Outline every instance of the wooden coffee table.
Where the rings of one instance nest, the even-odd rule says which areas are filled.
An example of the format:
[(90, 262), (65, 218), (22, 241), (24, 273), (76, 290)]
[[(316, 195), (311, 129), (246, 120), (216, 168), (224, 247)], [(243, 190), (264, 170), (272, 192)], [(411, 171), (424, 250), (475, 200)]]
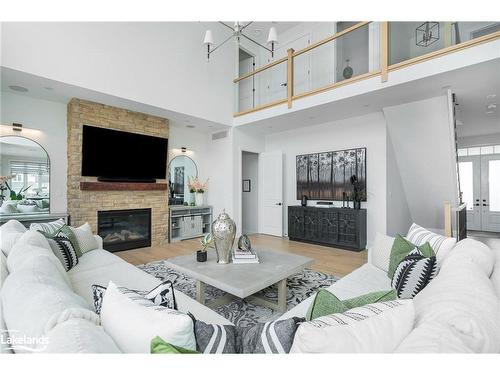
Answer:
[[(287, 287), (286, 282), (287, 278), (302, 271), (306, 267), (314, 263), (313, 259), (303, 256), (281, 252), (255, 249), (261, 263), (256, 264), (217, 264), (215, 251), (209, 249), (207, 262), (196, 262), (196, 253), (171, 258), (166, 261), (167, 266), (196, 279), (196, 297), (197, 301), (212, 308), (226, 303), (231, 299), (230, 295), (251, 300), (257, 303), (281, 312), (286, 312)], [(205, 285), (211, 285), (229, 294), (217, 299), (208, 305), (205, 300)], [(274, 284), (278, 287), (278, 303), (263, 297), (253, 295), (254, 294)]]

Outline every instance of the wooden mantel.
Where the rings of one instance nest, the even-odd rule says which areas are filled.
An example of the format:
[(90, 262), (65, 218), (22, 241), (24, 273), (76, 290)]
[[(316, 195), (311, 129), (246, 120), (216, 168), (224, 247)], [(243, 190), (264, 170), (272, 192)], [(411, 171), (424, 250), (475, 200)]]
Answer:
[(81, 181), (80, 184), (80, 190), (95, 191), (149, 191), (168, 190), (168, 183), (141, 183), (119, 182), (110, 182), (88, 181)]

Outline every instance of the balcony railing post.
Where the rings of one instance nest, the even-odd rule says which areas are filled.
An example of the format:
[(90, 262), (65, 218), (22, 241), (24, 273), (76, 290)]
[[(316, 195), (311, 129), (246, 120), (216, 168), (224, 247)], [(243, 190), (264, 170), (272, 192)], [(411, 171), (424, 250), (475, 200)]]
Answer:
[(287, 50), (287, 98), (288, 108), (292, 108), (292, 100), (294, 92), (293, 93), (294, 83), (294, 63), (293, 59), (294, 49), (291, 48)]
[(386, 82), (388, 79), (389, 52), (389, 27), (388, 22), (381, 22), (380, 29), (380, 58), (381, 80), (382, 82)]

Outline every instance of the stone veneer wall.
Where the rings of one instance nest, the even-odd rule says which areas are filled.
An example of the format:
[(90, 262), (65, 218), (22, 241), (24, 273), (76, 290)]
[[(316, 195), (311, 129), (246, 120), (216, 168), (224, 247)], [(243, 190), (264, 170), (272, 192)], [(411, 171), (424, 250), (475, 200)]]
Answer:
[[(168, 191), (80, 191), (80, 181), (96, 181), (95, 177), (81, 177), (82, 142), (82, 124), (149, 135), (168, 138), (169, 130), (169, 123), (167, 119), (74, 98), (68, 103), (68, 145), (67, 149), (68, 157), (67, 202), (68, 212), (71, 216), (71, 222), (73, 226), (78, 226), (88, 222), (97, 234), (97, 210), (111, 210), (145, 208), (152, 208), (152, 246), (159, 246), (168, 242)], [(157, 182), (166, 182), (164, 179)]]

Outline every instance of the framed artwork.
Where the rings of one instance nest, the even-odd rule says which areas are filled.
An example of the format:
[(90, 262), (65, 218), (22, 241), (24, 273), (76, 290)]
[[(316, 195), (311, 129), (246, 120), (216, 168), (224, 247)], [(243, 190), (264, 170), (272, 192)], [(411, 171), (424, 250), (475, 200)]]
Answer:
[(242, 183), (243, 188), (243, 192), (251, 192), (251, 180), (249, 179), (243, 179), (243, 185)]
[[(366, 148), (351, 149), (302, 155), (297, 155), (296, 160), (296, 167), (297, 199), (300, 200), (304, 194), (311, 200), (331, 200), (342, 201), (344, 192), (351, 194), (352, 190), (352, 186), (350, 182), (350, 176), (356, 175), (362, 189), (366, 192)], [(364, 194), (363, 201), (366, 201), (366, 194)]]

